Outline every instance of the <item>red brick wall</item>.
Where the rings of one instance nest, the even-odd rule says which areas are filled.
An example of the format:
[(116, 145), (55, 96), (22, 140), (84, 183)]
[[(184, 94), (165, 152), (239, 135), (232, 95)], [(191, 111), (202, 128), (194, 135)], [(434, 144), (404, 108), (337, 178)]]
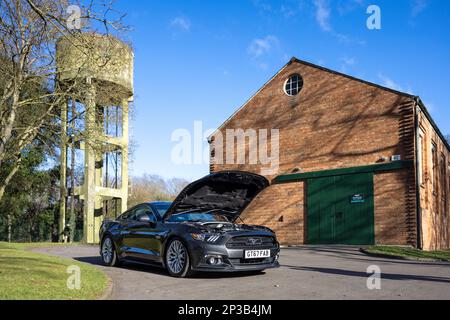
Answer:
[(266, 226), (276, 231), (278, 241), (283, 244), (300, 244), (304, 243), (305, 214), (304, 191), (304, 182), (297, 182), (286, 184), (272, 185), (255, 198), (242, 214), (243, 220), (247, 223)]
[[(381, 245), (413, 245), (415, 240), (415, 211), (409, 208), (414, 205), (414, 199), (408, 200), (409, 195), (408, 188), (411, 170), (402, 170), (393, 172), (376, 173), (374, 179), (374, 187), (375, 195), (374, 199), (375, 211), (375, 243)], [(306, 189), (306, 182), (297, 182), (293, 183), (272, 185), (257, 197), (249, 206), (242, 215), (244, 222), (266, 226), (276, 231), (279, 241), (284, 244), (304, 244), (305, 240), (307, 224), (305, 193)]]
[[(419, 189), (420, 191), (421, 216), (422, 224), (422, 242), (425, 250), (438, 250), (450, 248), (450, 173), (448, 167), (450, 160), (450, 155), (444, 143), (423, 113), (419, 113), (419, 124), (424, 138), (422, 148), (422, 182)], [(433, 165), (431, 148), (433, 144), (436, 146), (437, 162)], [(445, 173), (442, 174), (441, 156), (444, 156), (444, 165)]]
[(415, 198), (409, 199), (408, 185), (410, 185), (409, 180), (414, 171), (410, 170), (402, 170), (400, 171), (377, 173), (374, 177), (374, 183), (375, 231), (375, 243), (381, 245), (413, 245), (415, 240), (416, 226), (416, 222), (415, 211), (410, 208), (415, 206)]
[[(403, 160), (414, 159), (414, 128), (413, 99), (405, 96), (300, 62), (293, 62), (282, 70), (253, 98), (228, 121), (220, 129), (226, 142), (225, 129), (279, 129), (280, 137), (280, 166), (277, 172), (266, 177), (270, 180), (281, 174), (291, 173), (296, 168), (303, 172), (352, 167), (378, 163), (381, 157), (390, 157), (394, 155), (401, 155)], [(291, 184), (272, 186), (261, 195), (247, 210), (252, 222), (265, 224), (275, 229), (284, 243), (303, 243), (304, 217), (303, 188)], [(389, 221), (388, 217), (399, 215), (399, 230), (408, 230), (408, 238), (411, 244), (415, 242), (414, 229), (404, 221), (405, 207), (400, 213), (396, 207), (382, 206), (379, 202), (376, 220), (382, 223), (377, 227), (380, 243), (394, 241), (404, 245), (405, 235), (395, 239), (383, 226), (384, 221)], [(294, 97), (287, 96), (283, 90), (284, 81), (293, 73), (300, 73), (304, 80), (304, 86), (300, 94)], [(242, 165), (212, 163), (210, 171), (233, 170), (242, 170), (261, 174), (261, 164), (253, 165), (247, 163)], [(408, 197), (415, 197), (415, 191), (400, 185), (406, 181), (386, 176), (404, 192), (409, 192)], [(288, 206), (285, 216), (289, 222), (277, 222), (279, 209)], [(408, 208), (410, 215), (415, 216), (415, 207)], [(290, 227), (299, 233), (289, 234)], [(410, 178), (409, 182), (414, 183), (414, 177)], [(249, 153), (247, 144), (244, 152)], [(214, 142), (210, 148), (214, 149)]]
[[(278, 173), (270, 176), (272, 178), (279, 174), (289, 173), (295, 168), (299, 168), (304, 172), (316, 171), (325, 169), (350, 167), (375, 163), (383, 156), (401, 155), (405, 159), (413, 159), (412, 138), (407, 142), (406, 133), (413, 130), (413, 116), (412, 99), (352, 79), (299, 63), (294, 62), (283, 70), (221, 128), (226, 142), (225, 129), (280, 129), (280, 169)], [(304, 88), (298, 96), (290, 97), (283, 92), (284, 81), (293, 73), (300, 73), (304, 79)], [(238, 169), (261, 173), (261, 165), (237, 164), (223, 165), (215, 164), (211, 170)]]

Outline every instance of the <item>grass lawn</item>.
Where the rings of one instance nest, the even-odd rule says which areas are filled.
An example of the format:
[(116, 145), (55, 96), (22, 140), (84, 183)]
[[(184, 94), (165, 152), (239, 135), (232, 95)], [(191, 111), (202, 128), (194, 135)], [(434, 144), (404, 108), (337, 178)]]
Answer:
[(433, 259), (443, 261), (450, 261), (450, 250), (442, 251), (423, 251), (411, 248), (396, 247), (378, 246), (373, 246), (365, 249), (367, 252), (375, 254), (381, 254), (414, 259)]
[[(95, 299), (100, 297), (108, 286), (108, 280), (104, 273), (98, 269), (92, 266), (70, 259), (48, 256), (44, 254), (36, 253), (25, 250), (32, 247), (46, 247), (59, 244), (48, 243), (28, 244), (13, 244), (0, 242), (0, 300), (4, 299), (13, 300), (19, 299), (34, 300), (62, 300)], [(71, 290), (67, 288), (67, 278), (72, 275), (67, 272), (67, 268), (72, 265), (80, 266), (81, 274), (80, 289)]]

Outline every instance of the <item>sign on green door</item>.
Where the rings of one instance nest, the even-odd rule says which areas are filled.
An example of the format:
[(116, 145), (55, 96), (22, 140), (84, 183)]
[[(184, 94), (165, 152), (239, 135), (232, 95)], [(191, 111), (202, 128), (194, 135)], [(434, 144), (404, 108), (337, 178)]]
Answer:
[(307, 182), (307, 240), (309, 244), (338, 244), (359, 245), (374, 244), (374, 213), (373, 190), (373, 173), (358, 174), (337, 176), (309, 179)]

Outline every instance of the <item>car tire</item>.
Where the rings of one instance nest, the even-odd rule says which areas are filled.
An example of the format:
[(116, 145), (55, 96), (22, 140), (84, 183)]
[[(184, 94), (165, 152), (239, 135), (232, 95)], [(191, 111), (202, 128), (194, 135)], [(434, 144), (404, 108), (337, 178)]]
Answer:
[(119, 266), (120, 264), (120, 260), (118, 257), (114, 242), (110, 236), (106, 236), (103, 240), (102, 242), (101, 251), (101, 257), (104, 264), (108, 266)]
[(167, 270), (172, 277), (176, 277), (181, 278), (187, 277), (192, 274), (189, 251), (181, 239), (177, 238), (172, 238), (168, 243), (166, 247), (165, 254), (165, 265)]

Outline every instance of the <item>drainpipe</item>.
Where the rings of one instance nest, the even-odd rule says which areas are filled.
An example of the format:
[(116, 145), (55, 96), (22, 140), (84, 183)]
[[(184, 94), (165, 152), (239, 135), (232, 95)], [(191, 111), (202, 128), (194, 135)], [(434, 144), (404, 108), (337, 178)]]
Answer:
[(415, 150), (415, 154), (416, 162), (415, 166), (416, 184), (416, 210), (417, 232), (417, 241), (416, 245), (418, 249), (423, 250), (421, 233), (422, 227), (421, 203), (420, 200), (420, 187), (419, 180), (420, 182), (419, 172), (419, 168), (421, 159), (419, 159), (419, 152), (418, 148), (419, 144), (419, 114), (421, 111), (419, 105), (418, 96), (415, 99), (416, 104), (415, 105), (415, 145), (416, 145)]

